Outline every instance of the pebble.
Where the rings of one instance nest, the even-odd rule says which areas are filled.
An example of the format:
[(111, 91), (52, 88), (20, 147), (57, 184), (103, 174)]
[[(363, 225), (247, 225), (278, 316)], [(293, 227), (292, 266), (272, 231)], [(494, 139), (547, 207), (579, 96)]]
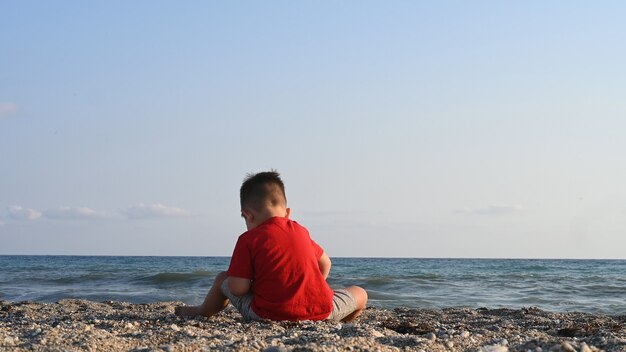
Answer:
[(602, 336), (598, 336), (596, 339), (595, 337), (593, 343), (597, 345), (606, 345), (608, 342), (607, 338), (606, 338)]
[(376, 330), (373, 330), (371, 335), (376, 338), (384, 337), (385, 335), (382, 333)]
[(262, 343), (258, 341), (254, 341), (249, 345), (253, 348), (259, 350), (261, 350), (263, 347)]
[(479, 349), (479, 352), (508, 352), (508, 350), (509, 350), (507, 346), (497, 345), (491, 345), (489, 346), (484, 346)]
[(263, 352), (287, 352), (288, 350), (283, 346), (272, 346), (263, 350)]
[[(376, 351), (387, 352), (409, 350), (460, 350), (490, 352), (507, 352), (511, 349), (532, 352), (548, 352), (553, 346), (555, 351), (572, 352), (563, 341), (580, 352), (592, 352), (597, 350), (596, 345), (608, 351), (620, 350), (623, 345), (623, 334), (603, 327), (613, 324), (614, 318), (601, 315), (577, 313), (549, 313), (520, 315), (518, 310), (499, 310), (489, 314), (480, 314), (478, 320), (462, 309), (431, 310), (409, 309), (389, 310), (373, 307), (366, 310), (356, 324), (344, 324), (328, 322), (275, 323), (245, 323), (233, 307), (212, 318), (179, 318), (170, 313), (175, 303), (138, 305), (118, 302), (106, 304), (81, 300), (66, 300), (67, 303), (0, 303), (0, 350), (12, 351), (17, 346), (33, 346), (32, 350), (100, 350), (151, 351), (156, 352), (229, 350), (282, 352), (299, 349), (315, 352), (348, 351)], [(588, 324), (601, 327), (582, 339), (570, 338), (560, 339), (553, 334), (556, 328), (552, 322), (557, 316), (562, 322), (562, 326)], [(416, 336), (410, 332), (423, 328), (434, 332)], [(28, 312), (29, 319), (22, 319), (22, 312)], [(489, 330), (490, 325), (499, 328)]]
[(565, 341), (564, 340), (561, 344), (561, 347), (563, 351), (568, 352), (576, 352), (576, 349), (569, 343)]
[(6, 336), (8, 337), (5, 337), (3, 341), (4, 343), (5, 344), (11, 346), (14, 344), (14, 339), (12, 337)]

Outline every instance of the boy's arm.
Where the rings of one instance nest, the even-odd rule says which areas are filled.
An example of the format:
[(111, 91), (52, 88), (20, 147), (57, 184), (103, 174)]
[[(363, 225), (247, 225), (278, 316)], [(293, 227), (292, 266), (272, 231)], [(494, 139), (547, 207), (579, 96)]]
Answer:
[(233, 253), (227, 274), (228, 275), (227, 282), (228, 288), (231, 293), (236, 296), (242, 296), (249, 292), (251, 287), (252, 269), (252, 264), (250, 252), (248, 244), (244, 235), (239, 237)]
[(332, 264), (330, 259), (325, 252), (324, 252), (318, 260), (318, 264), (320, 271), (326, 280), (330, 272), (331, 266)]
[(228, 286), (229, 290), (233, 295), (238, 296), (242, 296), (248, 293), (250, 289), (251, 285), (251, 279), (242, 278), (231, 276), (229, 276), (227, 280), (228, 280)]

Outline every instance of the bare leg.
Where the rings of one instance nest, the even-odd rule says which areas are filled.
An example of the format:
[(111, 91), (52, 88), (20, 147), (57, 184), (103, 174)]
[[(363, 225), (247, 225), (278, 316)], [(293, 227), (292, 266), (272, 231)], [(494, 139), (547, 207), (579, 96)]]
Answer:
[(361, 315), (362, 312), (365, 308), (367, 303), (368, 297), (367, 292), (362, 288), (358, 286), (350, 286), (345, 289), (350, 292), (356, 300), (356, 304), (357, 308), (354, 312), (342, 319), (342, 322), (350, 322), (354, 320)]
[(204, 301), (200, 306), (180, 306), (175, 308), (175, 314), (181, 316), (194, 316), (201, 315), (207, 317), (209, 317), (216, 314), (225, 308), (229, 302), (228, 298), (221, 293), (221, 285), (227, 278), (226, 272), (220, 272), (216, 277), (213, 284)]

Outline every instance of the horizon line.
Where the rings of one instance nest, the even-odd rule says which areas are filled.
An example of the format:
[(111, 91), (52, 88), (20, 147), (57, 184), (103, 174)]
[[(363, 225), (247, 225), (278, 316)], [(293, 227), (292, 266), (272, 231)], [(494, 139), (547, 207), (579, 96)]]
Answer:
[[(579, 260), (595, 260), (622, 261), (626, 260), (626, 258), (585, 258), (531, 257), (431, 257), (377, 256), (330, 256), (330, 258), (343, 259), (414, 259), (437, 260), (566, 260), (570, 261)], [(0, 254), (0, 257), (18, 257), (22, 256), (37, 257), (124, 257), (146, 257), (144, 258), (157, 257), (186, 258), (230, 258), (230, 255), (150, 255), (110, 254)]]

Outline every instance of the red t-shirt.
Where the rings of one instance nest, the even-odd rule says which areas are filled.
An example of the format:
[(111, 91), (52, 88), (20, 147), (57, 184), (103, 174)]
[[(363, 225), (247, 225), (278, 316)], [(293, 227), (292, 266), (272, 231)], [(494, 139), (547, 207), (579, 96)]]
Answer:
[(280, 217), (273, 217), (241, 235), (238, 240), (233, 253), (227, 275), (252, 280), (252, 310), (260, 317), (273, 320), (325, 320), (332, 311), (333, 292), (320, 272), (318, 260), (325, 251), (313, 241), (306, 229), (294, 221)]

